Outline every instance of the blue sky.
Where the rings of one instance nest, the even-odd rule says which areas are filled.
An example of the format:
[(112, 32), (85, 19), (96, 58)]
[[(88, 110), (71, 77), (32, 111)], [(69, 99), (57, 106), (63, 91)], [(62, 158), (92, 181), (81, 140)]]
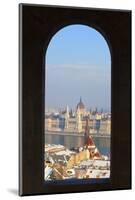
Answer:
[(46, 107), (53, 107), (58, 108), (68, 106), (74, 108), (78, 102), (81, 95), (83, 101), (87, 108), (93, 108), (97, 107), (100, 109), (102, 108), (106, 110), (110, 109), (111, 88), (111, 60), (109, 48), (106, 41), (100, 33), (94, 29), (84, 25), (71, 25), (62, 29), (55, 34), (49, 44), (46, 55)]

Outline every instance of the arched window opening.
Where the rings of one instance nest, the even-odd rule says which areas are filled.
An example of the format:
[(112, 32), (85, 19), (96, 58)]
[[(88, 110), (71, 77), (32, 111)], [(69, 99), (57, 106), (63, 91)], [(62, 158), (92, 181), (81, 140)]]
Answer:
[(85, 25), (76, 24), (67, 26), (56, 33), (52, 38), (49, 44), (46, 54), (45, 91), (45, 170), (44, 177), (45, 181), (60, 180), (68, 180), (72, 178), (78, 179), (83, 179), (94, 178), (98, 180), (100, 178), (110, 178), (111, 148), (110, 149), (111, 131), (111, 57), (109, 47), (103, 36), (95, 29)]

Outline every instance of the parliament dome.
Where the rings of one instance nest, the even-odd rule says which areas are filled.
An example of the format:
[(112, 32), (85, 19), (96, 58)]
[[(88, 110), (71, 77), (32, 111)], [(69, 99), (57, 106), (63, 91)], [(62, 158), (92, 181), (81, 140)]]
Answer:
[(82, 101), (81, 97), (80, 96), (80, 101), (77, 105), (77, 110), (78, 108), (81, 109), (85, 109), (85, 107)]

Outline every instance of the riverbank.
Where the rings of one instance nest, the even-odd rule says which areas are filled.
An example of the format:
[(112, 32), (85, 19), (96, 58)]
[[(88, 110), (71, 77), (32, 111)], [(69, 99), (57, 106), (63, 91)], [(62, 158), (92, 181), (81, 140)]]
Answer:
[[(47, 135), (51, 135), (49, 134), (54, 135), (69, 136), (78, 136), (76, 137), (80, 136), (84, 136), (84, 133), (78, 133), (68, 132), (64, 131), (66, 132), (56, 131), (51, 131), (45, 130), (45, 134)], [(103, 134), (99, 133), (95, 133), (93, 134), (89, 134), (93, 137), (105, 138), (109, 138), (112, 136), (109, 134)]]

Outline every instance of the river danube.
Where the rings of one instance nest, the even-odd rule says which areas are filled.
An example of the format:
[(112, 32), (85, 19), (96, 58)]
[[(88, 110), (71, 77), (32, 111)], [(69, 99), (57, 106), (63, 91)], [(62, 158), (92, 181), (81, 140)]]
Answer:
[[(50, 144), (59, 144), (63, 145), (67, 148), (69, 149), (77, 147), (80, 147), (84, 145), (84, 136), (76, 135), (69, 135), (71, 134), (67, 135), (59, 134), (48, 133), (46, 134), (45, 135), (45, 143)], [(98, 136), (94, 136), (92, 137), (95, 143), (95, 144), (101, 153), (101, 154), (110, 156), (110, 137), (106, 136), (103, 136), (99, 137), (101, 136), (96, 137)]]

